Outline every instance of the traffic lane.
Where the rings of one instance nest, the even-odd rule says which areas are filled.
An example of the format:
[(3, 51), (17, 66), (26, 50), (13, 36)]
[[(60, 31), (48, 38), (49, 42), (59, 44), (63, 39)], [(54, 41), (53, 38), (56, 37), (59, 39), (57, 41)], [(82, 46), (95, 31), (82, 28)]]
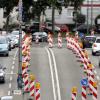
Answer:
[(31, 49), (31, 67), (30, 65), (31, 72), (35, 74), (36, 76), (36, 80), (40, 81), (41, 85), (41, 100), (48, 100), (46, 99), (51, 100), (53, 100), (53, 92), (52, 85), (51, 82), (52, 84), (51, 80), (51, 76), (50, 71), (48, 58), (47, 53), (44, 46), (45, 45), (41, 45), (41, 47), (39, 46), (37, 46), (37, 49), (35, 43)]
[(13, 57), (16, 50), (15, 49), (10, 52), (8, 53), (10, 53), (9, 56), (10, 57), (5, 57), (1, 55), (0, 56), (0, 64), (5, 67), (6, 67), (5, 73), (6, 72), (7, 73), (5, 77), (5, 83), (3, 84), (2, 82), (0, 85), (0, 96), (8, 95), (9, 87), (10, 80), (10, 76), (9, 73), (11, 73), (11, 69)]
[(60, 49), (56, 48), (53, 49), (56, 60), (58, 72), (59, 82), (60, 86), (61, 96), (62, 100), (70, 100), (71, 96), (71, 91), (72, 87), (75, 87), (73, 86), (77, 87), (78, 91), (78, 97), (77, 95), (78, 100), (82, 99), (81, 98), (81, 88), (80, 81), (82, 76), (82, 72), (79, 66), (79, 64), (76, 60), (75, 55), (70, 51), (65, 48)]

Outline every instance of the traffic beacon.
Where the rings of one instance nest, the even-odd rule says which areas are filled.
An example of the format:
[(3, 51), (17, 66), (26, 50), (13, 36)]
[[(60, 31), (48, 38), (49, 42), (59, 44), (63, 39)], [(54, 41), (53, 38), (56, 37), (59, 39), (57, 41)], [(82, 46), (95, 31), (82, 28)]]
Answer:
[(76, 100), (77, 94), (77, 87), (73, 87), (72, 90), (72, 97), (71, 95), (72, 99), (72, 100)]

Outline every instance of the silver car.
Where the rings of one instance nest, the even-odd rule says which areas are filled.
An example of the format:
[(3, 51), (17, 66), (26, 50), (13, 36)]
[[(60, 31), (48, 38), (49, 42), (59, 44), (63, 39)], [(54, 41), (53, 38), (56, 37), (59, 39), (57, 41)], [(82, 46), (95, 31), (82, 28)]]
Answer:
[(3, 55), (9, 56), (9, 43), (6, 37), (2, 36), (0, 36), (0, 54), (5, 54)]

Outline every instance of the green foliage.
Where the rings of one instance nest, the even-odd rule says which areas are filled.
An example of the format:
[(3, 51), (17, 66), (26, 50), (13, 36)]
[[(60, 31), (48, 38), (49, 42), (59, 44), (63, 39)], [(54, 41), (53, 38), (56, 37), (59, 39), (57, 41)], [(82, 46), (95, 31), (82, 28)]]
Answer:
[[(41, 13), (41, 12), (45, 12), (47, 6), (51, 7), (54, 6), (55, 6), (55, 8), (59, 10), (60, 13), (62, 9), (62, 4), (57, 1), (59, 0), (37, 0), (37, 2), (36, 2), (33, 0), (23, 0), (23, 14), (26, 19), (28, 18), (31, 19), (29, 18), (34, 18), (34, 16), (38, 16), (39, 17)], [(5, 8), (7, 12), (7, 15), (9, 15), (9, 14), (12, 10), (14, 6), (18, 5), (19, 0), (0, 0), (0, 6), (1, 8)], [(80, 6), (84, 0), (64, 0), (63, 6), (64, 4), (65, 7), (69, 7), (67, 6), (70, 5), (70, 4), (74, 6), (74, 7), (76, 11), (79, 7), (80, 9)], [(30, 6), (32, 6), (33, 7), (32, 12), (31, 14), (29, 11)]]
[(80, 24), (85, 23), (86, 18), (85, 15), (81, 14), (82, 13), (77, 13), (76, 16), (76, 18), (73, 17), (73, 20), (78, 23)]

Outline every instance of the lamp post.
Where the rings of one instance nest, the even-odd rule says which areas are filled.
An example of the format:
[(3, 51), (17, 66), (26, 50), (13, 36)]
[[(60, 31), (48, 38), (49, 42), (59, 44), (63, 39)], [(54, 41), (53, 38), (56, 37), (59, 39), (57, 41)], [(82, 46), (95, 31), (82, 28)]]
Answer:
[[(89, 15), (88, 17), (89, 13), (89, 10), (88, 5), (87, 7), (87, 34), (89, 31), (89, 24), (88, 19)], [(87, 5), (89, 4), (89, 0), (87, 0)]]
[(93, 24), (93, 0), (91, 0), (91, 27)]
[[(22, 79), (22, 31), (21, 27), (22, 21), (22, 0), (19, 0), (19, 5), (18, 3), (19, 9), (19, 60), (18, 73), (18, 88), (22, 88), (22, 82), (23, 82)], [(21, 87), (19, 87), (20, 85)]]

